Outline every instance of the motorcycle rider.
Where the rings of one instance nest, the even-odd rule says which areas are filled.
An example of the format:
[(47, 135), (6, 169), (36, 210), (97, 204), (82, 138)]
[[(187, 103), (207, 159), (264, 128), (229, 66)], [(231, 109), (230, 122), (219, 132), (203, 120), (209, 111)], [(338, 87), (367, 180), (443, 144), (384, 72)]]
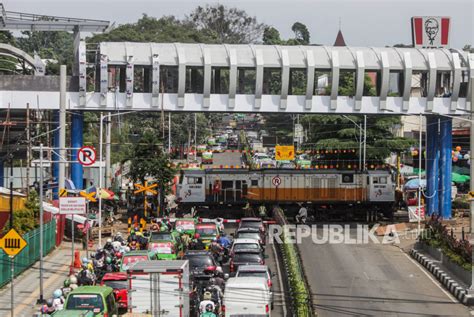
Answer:
[(62, 310), (64, 307), (64, 299), (62, 291), (60, 289), (56, 289), (53, 294), (53, 306), (55, 310), (55, 311)]
[(196, 233), (193, 240), (192, 241), (190, 245), (190, 249), (195, 250), (204, 250), (205, 248), (204, 244), (203, 243), (200, 239), (200, 234)]
[(199, 309), (201, 314), (205, 312), (207, 312), (207, 306), (210, 305), (211, 307), (211, 311), (214, 312), (215, 310), (215, 304), (212, 300), (212, 295), (210, 292), (206, 291), (203, 296), (203, 300), (200, 302)]
[(228, 249), (231, 247), (232, 243), (232, 242), (224, 232), (223, 232), (218, 239), (218, 241), (217, 241), (223, 248)]
[(259, 208), (258, 210), (259, 212), (259, 217), (262, 218), (262, 219), (267, 217), (267, 210), (265, 206), (265, 205), (262, 204)]
[(103, 248), (105, 251), (109, 252), (109, 253), (113, 251), (112, 239), (110, 238), (109, 237), (106, 241), (106, 242)]
[(212, 305), (213, 304), (207, 304), (205, 308), (205, 312), (202, 312), (200, 315), (200, 317), (216, 317), (218, 316), (214, 313), (214, 309)]

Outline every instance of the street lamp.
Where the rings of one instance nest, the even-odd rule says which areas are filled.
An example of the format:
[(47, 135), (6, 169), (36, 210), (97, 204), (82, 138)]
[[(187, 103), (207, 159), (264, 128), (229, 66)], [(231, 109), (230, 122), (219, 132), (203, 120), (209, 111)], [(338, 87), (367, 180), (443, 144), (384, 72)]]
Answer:
[(101, 240), (102, 232), (102, 197), (101, 193), (103, 185), (103, 156), (103, 122), (105, 118), (110, 118), (116, 116), (139, 112), (140, 111), (129, 111), (125, 112), (105, 115), (105, 117), (101, 111), (100, 120), (99, 143), (99, 162), (100, 160), (99, 169), (99, 187), (98, 191), (99, 201), (99, 216), (98, 214), (99, 220), (99, 246), (102, 246)]
[(363, 144), (364, 142), (364, 148), (363, 157), (364, 157), (363, 161), (363, 165), (362, 164), (362, 157), (361, 159), (362, 151), (362, 126), (357, 123), (349, 117), (345, 115), (342, 116), (356, 125), (355, 126), (359, 128), (359, 170), (362, 170), (362, 166), (363, 166), (365, 170), (366, 152), (366, 115), (364, 115), (364, 139)]

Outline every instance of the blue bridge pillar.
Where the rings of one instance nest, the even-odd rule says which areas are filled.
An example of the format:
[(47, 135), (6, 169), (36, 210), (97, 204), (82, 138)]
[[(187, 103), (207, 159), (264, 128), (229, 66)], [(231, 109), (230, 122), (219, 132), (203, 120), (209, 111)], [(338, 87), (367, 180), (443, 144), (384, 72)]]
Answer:
[[(73, 161), (77, 160), (77, 149), (83, 146), (83, 135), (84, 117), (82, 112), (73, 112), (71, 120), (72, 121), (71, 128), (71, 146), (73, 149), (71, 153), (71, 160)], [(83, 189), (83, 166), (77, 162), (71, 164), (71, 178), (77, 189)]]
[(439, 214), (439, 197), (438, 193), (439, 173), (439, 159), (440, 155), (439, 130), (439, 118), (436, 116), (427, 116), (426, 119), (427, 147), (426, 151), (427, 159), (426, 173), (427, 183), (426, 197), (427, 203), (427, 215), (430, 216), (434, 214)]
[[(56, 185), (53, 188), (53, 200), (57, 200), (59, 198), (58, 195), (58, 191), (59, 169), (59, 163), (60, 158), (58, 154), (59, 154), (59, 136), (60, 132), (59, 129), (54, 132), (53, 139), (53, 145), (54, 151), (52, 154), (52, 161), (54, 162), (52, 165), (52, 173), (53, 181)], [(54, 121), (53, 129), (57, 129), (59, 126), (59, 111), (54, 110), (53, 123)]]
[(440, 137), (439, 141), (440, 145), (440, 161), (439, 168), (440, 172), (439, 183), (439, 212), (444, 219), (451, 219), (451, 208), (452, 204), (451, 200), (452, 164), (452, 118), (441, 117), (440, 120)]
[(2, 160), (0, 160), (0, 187), (5, 187), (4, 178), (4, 161)]

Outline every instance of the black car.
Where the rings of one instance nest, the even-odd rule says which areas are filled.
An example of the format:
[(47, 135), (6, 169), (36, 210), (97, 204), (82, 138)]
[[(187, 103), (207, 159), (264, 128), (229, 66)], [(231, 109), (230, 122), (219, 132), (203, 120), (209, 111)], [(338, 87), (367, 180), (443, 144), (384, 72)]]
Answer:
[(218, 265), (212, 255), (209, 251), (193, 250), (189, 250), (185, 252), (183, 259), (185, 260), (189, 260), (189, 267), (191, 275), (197, 275), (213, 273), (217, 269)]
[(231, 273), (235, 273), (240, 265), (261, 265), (265, 264), (265, 260), (264, 256), (262, 252), (254, 251), (237, 251), (232, 254), (232, 256), (230, 262), (230, 271)]
[(266, 243), (265, 235), (263, 234), (259, 228), (247, 227), (243, 227), (245, 228), (241, 228), (237, 229), (234, 235), (234, 238), (237, 239), (245, 238), (246, 239), (253, 239), (257, 240), (260, 244), (260, 245), (264, 246)]

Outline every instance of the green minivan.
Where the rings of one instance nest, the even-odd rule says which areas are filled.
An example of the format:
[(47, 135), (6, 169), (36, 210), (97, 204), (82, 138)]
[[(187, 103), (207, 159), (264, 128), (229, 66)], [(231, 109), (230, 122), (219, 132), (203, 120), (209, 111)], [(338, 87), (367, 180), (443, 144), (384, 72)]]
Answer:
[(118, 309), (115, 300), (113, 290), (111, 287), (105, 286), (82, 286), (75, 289), (68, 294), (63, 310), (58, 311), (53, 314), (54, 317), (94, 317), (96, 316), (111, 317), (118, 315)]

